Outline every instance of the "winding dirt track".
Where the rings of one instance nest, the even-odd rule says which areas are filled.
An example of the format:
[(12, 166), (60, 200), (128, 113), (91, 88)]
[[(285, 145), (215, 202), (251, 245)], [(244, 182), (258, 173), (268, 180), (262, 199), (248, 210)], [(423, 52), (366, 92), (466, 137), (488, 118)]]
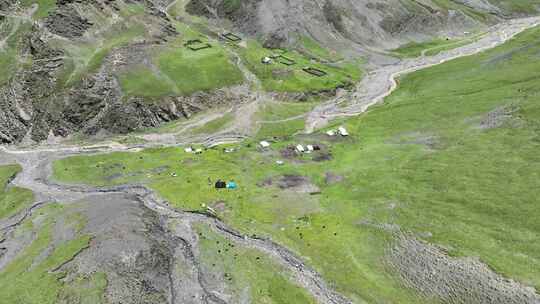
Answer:
[[(107, 188), (100, 188), (59, 184), (51, 181), (52, 163), (55, 159), (83, 154), (108, 153), (118, 151), (135, 151), (158, 144), (151, 142), (143, 145), (129, 146), (115, 143), (99, 146), (66, 146), (46, 147), (29, 150), (11, 149), (0, 145), (0, 162), (19, 162), (24, 170), (12, 181), (14, 185), (32, 190), (36, 196), (36, 203), (18, 215), (6, 220), (0, 220), (0, 231), (9, 231), (18, 225), (36, 209), (49, 202), (69, 203), (83, 200), (90, 196), (122, 193), (134, 195), (148, 208), (167, 218), (177, 218), (190, 223), (205, 223), (229, 240), (260, 250), (291, 271), (295, 281), (311, 293), (319, 303), (334, 303), (339, 304), (352, 302), (331, 289), (317, 272), (305, 264), (294, 253), (270, 240), (243, 235), (210, 215), (198, 214), (172, 209), (149, 189), (141, 185), (129, 185)], [(369, 73), (357, 87), (355, 91), (336, 98), (316, 108), (307, 118), (306, 131), (311, 132), (324, 125), (332, 118), (358, 115), (366, 111), (368, 107), (382, 100), (397, 88), (397, 79), (400, 75), (442, 63), (460, 57), (474, 54), (501, 44), (520, 32), (540, 23), (540, 18), (515, 19), (499, 25), (490, 30), (486, 36), (470, 45), (442, 53), (437, 56), (406, 60), (396, 65), (386, 66)], [(224, 142), (240, 141), (245, 137), (233, 132), (205, 138), (204, 143), (211, 146)], [(175, 142), (168, 146), (187, 144)], [(222, 299), (214, 299), (220, 303), (227, 303)], [(338, 106), (350, 101), (344, 108)]]

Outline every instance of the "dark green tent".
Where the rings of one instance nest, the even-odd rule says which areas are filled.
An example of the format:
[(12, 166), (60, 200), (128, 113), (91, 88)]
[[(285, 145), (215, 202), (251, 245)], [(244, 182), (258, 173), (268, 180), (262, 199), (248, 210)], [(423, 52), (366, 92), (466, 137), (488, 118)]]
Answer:
[(218, 189), (223, 189), (227, 187), (227, 183), (221, 180), (218, 180), (215, 184), (215, 188)]

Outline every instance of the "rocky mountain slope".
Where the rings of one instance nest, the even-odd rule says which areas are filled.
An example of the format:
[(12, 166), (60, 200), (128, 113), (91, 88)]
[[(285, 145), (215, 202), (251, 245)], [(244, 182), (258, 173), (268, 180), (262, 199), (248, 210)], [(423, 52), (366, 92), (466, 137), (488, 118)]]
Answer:
[[(239, 55), (239, 51), (218, 39), (220, 32), (233, 31), (260, 40), (266, 48), (299, 49), (299, 41), (310, 39), (325, 48), (339, 50), (343, 53), (369, 55), (393, 48), (410, 40), (422, 41), (438, 36), (458, 36), (508, 17), (532, 11), (528, 8), (508, 6), (505, 1), (470, 0), (466, 1), (394, 0), (390, 1), (266, 0), (216, 0), (166, 1), (159, 0), (25, 1), (1, 0), (0, 5), (0, 68), (4, 71), (0, 78), (0, 143), (10, 143), (40, 141), (52, 136), (67, 136), (74, 133), (95, 134), (102, 132), (123, 133), (158, 125), (168, 121), (189, 117), (196, 112), (225, 103), (236, 103), (253, 98), (252, 87), (246, 80), (251, 77), (240, 65), (247, 59)], [(192, 37), (217, 42), (213, 54), (194, 59), (178, 51)], [(339, 80), (334, 88), (342, 86), (343, 80)]]
[(429, 37), (445, 35), (455, 36), (503, 19), (531, 13), (536, 9), (532, 1), (529, 5), (529, 9), (524, 12), (515, 7), (508, 6), (508, 1), (467, 0), (445, 1), (417, 0), (398, 1), (364, 0), (359, 1), (343, 0), (334, 1), (326, 0), (307, 1), (303, 0), (259, 0), (243, 1), (213, 0), (190, 1), (187, 8), (190, 13), (203, 15), (210, 18), (230, 20), (239, 30), (255, 35), (263, 35), (267, 45), (272, 47), (289, 45), (301, 35), (309, 35), (329, 47), (342, 45), (383, 49), (394, 48), (407, 41), (425, 39)]

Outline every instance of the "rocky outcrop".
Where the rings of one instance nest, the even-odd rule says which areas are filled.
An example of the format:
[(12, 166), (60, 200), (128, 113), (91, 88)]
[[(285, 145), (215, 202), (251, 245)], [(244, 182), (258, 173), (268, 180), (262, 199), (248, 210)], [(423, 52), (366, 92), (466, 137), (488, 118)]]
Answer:
[(0, 0), (0, 11), (5, 11), (9, 10), (11, 6), (16, 2), (12, 0)]
[(60, 36), (68, 38), (74, 38), (82, 36), (86, 30), (92, 26), (92, 23), (86, 19), (80, 16), (73, 6), (61, 5), (58, 9), (47, 18), (45, 24), (49, 31)]
[(63, 65), (62, 56), (62, 51), (50, 47), (41, 37), (39, 28), (35, 27), (23, 41), (22, 57), (31, 59), (31, 65), (17, 73), (4, 87), (0, 88), (0, 106), (3, 110), (1, 124), (2, 141), (7, 142), (20, 141), (31, 129), (36, 134), (40, 134), (47, 138), (46, 132), (50, 129), (44, 123), (54, 111), (54, 89), (58, 75)]

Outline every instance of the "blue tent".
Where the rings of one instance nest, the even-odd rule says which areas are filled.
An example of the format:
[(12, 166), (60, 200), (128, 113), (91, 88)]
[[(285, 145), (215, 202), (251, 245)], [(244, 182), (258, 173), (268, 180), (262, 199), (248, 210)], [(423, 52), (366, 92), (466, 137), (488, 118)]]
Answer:
[(231, 181), (232, 182), (228, 182), (227, 185), (227, 189), (237, 189), (238, 186), (237, 185), (235, 182)]

